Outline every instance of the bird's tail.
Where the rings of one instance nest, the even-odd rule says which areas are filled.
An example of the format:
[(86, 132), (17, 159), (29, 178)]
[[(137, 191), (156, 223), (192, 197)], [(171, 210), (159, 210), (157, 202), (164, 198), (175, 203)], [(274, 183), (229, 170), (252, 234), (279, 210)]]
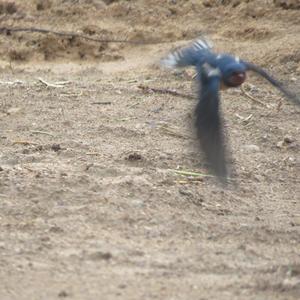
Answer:
[(201, 62), (205, 57), (206, 52), (210, 52), (213, 46), (209, 41), (202, 37), (200, 37), (192, 42), (191, 44), (185, 47), (177, 49), (172, 52), (167, 56), (161, 60), (161, 65), (168, 68), (186, 67), (187, 66), (196, 65)]

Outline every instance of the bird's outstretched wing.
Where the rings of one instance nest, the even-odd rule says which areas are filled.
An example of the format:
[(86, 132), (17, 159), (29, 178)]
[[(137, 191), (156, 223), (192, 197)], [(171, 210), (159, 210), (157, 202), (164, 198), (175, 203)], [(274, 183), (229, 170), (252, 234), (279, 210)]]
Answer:
[(205, 62), (207, 56), (210, 52), (212, 48), (212, 44), (208, 41), (202, 37), (192, 42), (190, 45), (173, 51), (168, 56), (161, 60), (162, 65), (168, 68), (173, 68), (191, 66), (196, 66), (197, 64)]
[(247, 69), (259, 74), (260, 75), (270, 82), (273, 86), (280, 90), (289, 100), (299, 105), (300, 105), (300, 98), (295, 94), (290, 91), (280, 82), (274, 78), (263, 69), (253, 64), (248, 62), (244, 62), (246, 66)]
[(208, 162), (210, 167), (214, 173), (222, 182), (226, 183), (227, 179), (226, 150), (224, 141), (223, 126), (220, 114), (219, 102), (220, 72), (218, 69), (213, 68), (206, 63), (201, 67), (197, 68), (199, 73), (200, 86), (199, 95), (199, 101), (196, 107), (196, 124), (197, 134), (200, 141), (201, 148)]

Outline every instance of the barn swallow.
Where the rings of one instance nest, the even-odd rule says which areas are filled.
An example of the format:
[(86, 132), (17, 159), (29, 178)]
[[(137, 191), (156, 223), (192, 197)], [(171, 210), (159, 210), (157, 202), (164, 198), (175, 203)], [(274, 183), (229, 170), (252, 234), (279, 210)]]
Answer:
[(284, 94), (286, 98), (299, 105), (300, 101), (297, 96), (284, 87), (282, 83), (275, 79), (264, 70), (253, 64), (240, 59), (239, 57), (228, 54), (219, 54), (214, 52), (211, 43), (201, 37), (188, 46), (174, 51), (161, 61), (162, 65), (169, 68), (174, 68), (192, 66), (196, 68), (196, 76), (199, 88), (198, 93), (198, 101), (195, 112), (196, 120), (195, 124), (200, 145), (212, 172), (223, 182), (226, 183), (228, 178), (227, 155), (222, 121), (219, 104), (220, 100), (219, 92), (221, 88), (231, 88), (238, 87), (244, 83), (246, 79), (246, 75), (248, 71), (253, 71), (263, 77)]

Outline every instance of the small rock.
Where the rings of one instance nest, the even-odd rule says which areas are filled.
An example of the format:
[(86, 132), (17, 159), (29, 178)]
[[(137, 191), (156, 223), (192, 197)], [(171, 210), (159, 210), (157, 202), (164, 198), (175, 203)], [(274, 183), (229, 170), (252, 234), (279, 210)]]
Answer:
[(283, 287), (291, 289), (294, 288), (299, 287), (300, 283), (300, 279), (297, 277), (291, 277), (293, 278), (288, 278), (284, 279), (282, 283)]
[(22, 154), (29, 154), (30, 152), (30, 150), (28, 149), (23, 149), (22, 152)]
[(136, 199), (137, 200), (132, 200), (131, 203), (133, 206), (140, 208), (144, 206), (144, 201)]
[(93, 253), (88, 257), (92, 260), (110, 260), (112, 258), (112, 254), (110, 252), (106, 252), (98, 251)]
[(284, 141), (279, 141), (276, 145), (277, 148), (283, 148), (284, 145)]
[(245, 145), (241, 148), (244, 150), (249, 153), (250, 153), (253, 152), (251, 153), (259, 152), (260, 150), (259, 146), (252, 144), (248, 145)]
[(299, 0), (273, 0), (273, 1), (275, 5), (275, 6), (280, 7), (284, 9), (300, 9), (300, 4)]
[(54, 144), (51, 146), (51, 150), (55, 151), (56, 152), (57, 152), (62, 149), (60, 145), (61, 144)]
[(103, 0), (103, 2), (107, 5), (109, 5), (115, 2), (117, 2), (117, 0)]
[(183, 188), (180, 188), (179, 191), (179, 193), (185, 196), (192, 197), (193, 196), (192, 192), (187, 189)]
[(49, 231), (55, 233), (61, 233), (65, 231), (60, 227), (56, 225), (55, 225), (51, 227), (50, 227)]
[(65, 291), (63, 290), (58, 293), (58, 297), (63, 298), (65, 298), (69, 296), (69, 294)]
[[(17, 8), (15, 3), (13, 2), (5, 2), (0, 4), (0, 14), (13, 14), (17, 12)], [(2, 0), (1, 2), (3, 2)]]
[(285, 136), (282, 141), (280, 141), (275, 145), (279, 148), (283, 148), (284, 146), (288, 146), (289, 148), (294, 146), (295, 144), (294, 145), (295, 139), (293, 137), (289, 136)]
[(258, 182), (262, 182), (264, 178), (263, 177), (263, 176), (256, 174), (252, 176), (254, 177), (253, 178)]
[(285, 136), (284, 139), (284, 143), (289, 144), (294, 142), (295, 140), (290, 136)]
[(12, 107), (7, 110), (7, 114), (11, 115), (14, 114), (15, 114), (21, 111), (21, 108), (17, 107)]
[(126, 157), (126, 160), (131, 161), (135, 161), (142, 160), (142, 155), (138, 153), (135, 152), (130, 154)]
[(51, 1), (47, 0), (38, 0), (36, 4), (36, 9), (40, 11), (43, 10), (45, 10), (51, 8), (52, 4)]
[(118, 287), (118, 288), (123, 289), (125, 289), (127, 287), (126, 284), (120, 284)]

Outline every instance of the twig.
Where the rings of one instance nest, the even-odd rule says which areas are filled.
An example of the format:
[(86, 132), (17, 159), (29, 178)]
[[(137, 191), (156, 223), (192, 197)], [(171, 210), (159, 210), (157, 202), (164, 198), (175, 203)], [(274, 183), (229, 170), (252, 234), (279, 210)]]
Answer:
[(23, 168), (31, 172), (37, 172), (31, 168), (27, 166), (23, 166)]
[(46, 81), (41, 78), (37, 78), (38, 80), (39, 81), (48, 87), (59, 88), (60, 88), (69, 83), (71, 82), (68, 81), (64, 82), (50, 83)]
[(137, 119), (137, 117), (126, 117), (122, 118), (118, 118), (120, 119), (116, 118), (113, 120), (118, 121), (119, 121), (123, 122)]
[(251, 100), (256, 103), (258, 103), (263, 106), (267, 108), (269, 108), (269, 105), (268, 105), (261, 101), (255, 98), (248, 93), (245, 89), (243, 85), (241, 87), (242, 94), (249, 98)]
[(280, 99), (276, 108), (276, 111), (279, 112), (280, 112), (283, 104), (281, 100)]
[(203, 180), (204, 179), (200, 177), (196, 177), (194, 178), (189, 178), (186, 180), (176, 180), (173, 182), (180, 184), (185, 184), (196, 183), (198, 184), (202, 182)]
[(247, 117), (243, 117), (236, 113), (235, 116), (237, 117), (244, 122), (248, 122), (253, 116), (253, 114), (251, 114)]
[(179, 97), (190, 99), (196, 99), (196, 97), (192, 95), (180, 93), (175, 90), (166, 89), (150, 87), (142, 85), (140, 85), (137, 87), (143, 91), (143, 92), (148, 93), (155, 93), (164, 94), (168, 94)]
[(68, 81), (59, 81), (54, 83), (57, 85), (66, 85), (72, 82)]
[(99, 152), (89, 152), (87, 153), (86, 154), (86, 155), (95, 156), (101, 155), (101, 153)]
[(138, 101), (134, 103), (133, 104), (128, 106), (128, 108), (132, 108), (136, 106), (142, 102), (140, 101)]
[(39, 28), (30, 27), (26, 28), (2, 27), (0, 27), (0, 33), (5, 33), (3, 34), (9, 35), (13, 32), (32, 32), (44, 34), (52, 34), (65, 37), (75, 38), (79, 38), (91, 41), (105, 43), (118, 43), (139, 44), (161, 44), (171, 42), (169, 41), (159, 41), (155, 42), (147, 41), (149, 42), (143, 41), (131, 41), (123, 39), (115, 39), (99, 38), (95, 38), (87, 36), (82, 34), (71, 32), (62, 32), (51, 30)]
[(7, 85), (8, 85), (23, 84), (24, 82), (20, 80), (17, 80), (13, 81), (0, 81), (0, 84)]
[(206, 174), (195, 172), (181, 170), (177, 170), (172, 169), (168, 170), (175, 173), (175, 174), (189, 177), (215, 177), (212, 175)]
[(30, 130), (31, 133), (36, 134), (40, 134), (47, 135), (53, 137), (54, 137), (54, 135), (50, 133), (42, 131), (32, 130)]
[(109, 101), (105, 101), (107, 102), (93, 102), (90, 104), (95, 105), (109, 105), (113, 103)]
[(25, 141), (14, 141), (13, 144), (16, 145), (14, 144), (29, 145), (39, 145), (39, 144), (35, 142)]

